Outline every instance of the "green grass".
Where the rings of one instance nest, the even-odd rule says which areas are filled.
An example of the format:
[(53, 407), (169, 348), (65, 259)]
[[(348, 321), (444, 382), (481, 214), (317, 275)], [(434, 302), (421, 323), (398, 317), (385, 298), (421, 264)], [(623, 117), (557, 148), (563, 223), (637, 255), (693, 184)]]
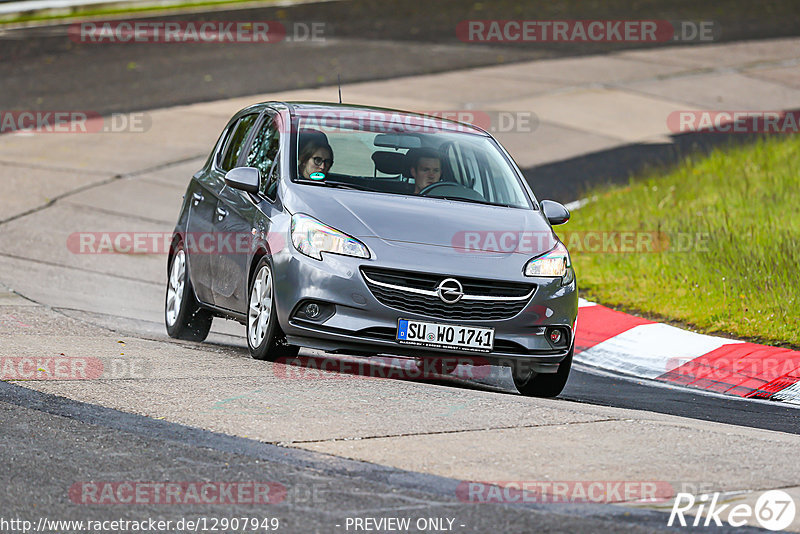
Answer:
[[(687, 159), (680, 167), (664, 175), (652, 175), (631, 182), (627, 187), (594, 191), (598, 199), (575, 211), (568, 225), (555, 228), (569, 246), (569, 238), (585, 236), (579, 232), (612, 231), (663, 232), (673, 244), (658, 252), (609, 253), (588, 251), (576, 245), (570, 248), (583, 296), (600, 303), (689, 324), (704, 332), (726, 333), (772, 344), (800, 345), (800, 136), (762, 140), (750, 145), (717, 150), (707, 156)], [(675, 251), (675, 238), (699, 235), (705, 239), (687, 251)], [(686, 248), (685, 238), (678, 248)]]

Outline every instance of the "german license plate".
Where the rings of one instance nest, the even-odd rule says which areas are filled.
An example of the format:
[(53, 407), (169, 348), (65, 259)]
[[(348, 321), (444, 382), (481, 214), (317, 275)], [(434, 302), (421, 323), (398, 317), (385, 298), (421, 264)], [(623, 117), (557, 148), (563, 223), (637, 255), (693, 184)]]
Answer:
[(490, 352), (493, 348), (494, 332), (493, 328), (445, 324), (412, 320), (399, 319), (396, 340), (400, 343), (442, 348), (482, 352)]

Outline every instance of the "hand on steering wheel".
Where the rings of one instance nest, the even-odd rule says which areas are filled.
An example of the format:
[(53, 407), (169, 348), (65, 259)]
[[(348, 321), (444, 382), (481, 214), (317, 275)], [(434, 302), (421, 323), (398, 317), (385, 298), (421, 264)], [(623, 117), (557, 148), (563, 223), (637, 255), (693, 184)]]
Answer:
[(422, 189), (418, 194), (418, 195), (422, 196), (426, 196), (432, 191), (439, 188), (446, 186), (455, 186), (460, 185), (453, 182), (447, 182), (439, 181), (431, 184)]
[(440, 181), (429, 185), (421, 190), (417, 195), (436, 198), (457, 199), (468, 201), (472, 200), (482, 202), (486, 202), (485, 197), (473, 189), (458, 182)]

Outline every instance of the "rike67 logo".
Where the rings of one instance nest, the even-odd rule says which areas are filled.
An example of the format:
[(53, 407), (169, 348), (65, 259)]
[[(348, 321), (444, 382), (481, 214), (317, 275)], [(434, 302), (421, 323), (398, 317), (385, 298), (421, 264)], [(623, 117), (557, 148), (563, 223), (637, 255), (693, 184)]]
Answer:
[[(730, 503), (720, 504), (720, 493), (704, 494), (697, 497), (689, 493), (677, 493), (668, 521), (667, 526), (721, 526), (725, 523), (733, 527), (740, 527), (748, 524), (761, 527), (773, 531), (782, 531), (792, 524), (796, 516), (796, 506), (792, 497), (786, 492), (779, 490), (769, 490), (760, 495), (754, 505), (741, 502), (737, 504)], [(694, 519), (688, 518), (684, 515), (693, 515)]]

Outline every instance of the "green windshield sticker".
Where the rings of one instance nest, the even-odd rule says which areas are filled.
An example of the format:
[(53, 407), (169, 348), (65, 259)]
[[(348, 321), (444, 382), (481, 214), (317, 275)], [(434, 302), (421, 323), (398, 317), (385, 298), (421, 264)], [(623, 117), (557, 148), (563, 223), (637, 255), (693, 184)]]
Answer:
[(315, 180), (324, 180), (325, 178), (325, 174), (320, 172), (317, 172), (310, 174), (310, 179)]

